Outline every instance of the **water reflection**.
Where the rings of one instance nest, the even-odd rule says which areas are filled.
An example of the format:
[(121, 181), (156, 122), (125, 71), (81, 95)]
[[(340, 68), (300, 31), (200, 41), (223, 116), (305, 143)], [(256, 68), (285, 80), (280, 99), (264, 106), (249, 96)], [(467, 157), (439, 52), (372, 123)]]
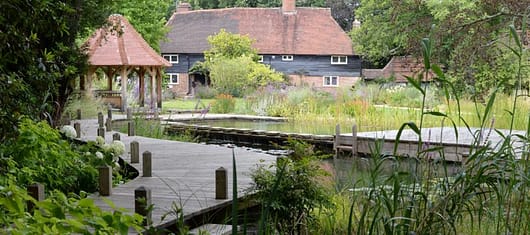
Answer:
[(350, 157), (346, 158), (328, 159), (323, 161), (323, 169), (333, 169), (333, 175), (338, 183), (338, 188), (341, 189), (370, 186), (370, 182), (384, 183), (383, 181), (388, 178), (393, 174), (398, 174), (404, 183), (413, 182), (418, 182), (423, 180), (440, 178), (453, 176), (462, 171), (462, 165), (458, 163), (428, 161), (424, 161), (411, 158), (401, 158), (399, 159), (387, 157), (383, 159), (374, 159), (370, 157)]

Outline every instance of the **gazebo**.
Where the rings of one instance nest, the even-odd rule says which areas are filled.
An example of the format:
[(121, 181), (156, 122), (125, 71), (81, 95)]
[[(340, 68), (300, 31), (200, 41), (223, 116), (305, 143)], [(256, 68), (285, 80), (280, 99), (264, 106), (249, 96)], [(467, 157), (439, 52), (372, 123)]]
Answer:
[[(100, 69), (104, 72), (107, 78), (107, 90), (94, 91), (96, 96), (102, 97), (103, 101), (121, 109), (123, 112), (128, 107), (127, 98), (128, 95), (127, 90), (129, 79), (129, 75), (134, 72), (138, 75), (138, 102), (141, 107), (144, 107), (145, 97), (144, 97), (146, 86), (145, 82), (146, 72), (149, 76), (150, 88), (149, 94), (152, 101), (148, 104), (152, 109), (162, 107), (162, 68), (172, 65), (149, 46), (141, 36), (123, 16), (115, 14), (108, 17), (108, 24), (99, 29), (89, 38), (85, 44), (89, 58), (89, 67), (87, 77), (81, 79), (80, 86), (81, 90), (86, 90), (91, 91), (92, 81), (97, 70)], [(121, 91), (113, 91), (113, 81), (116, 75), (120, 75)]]

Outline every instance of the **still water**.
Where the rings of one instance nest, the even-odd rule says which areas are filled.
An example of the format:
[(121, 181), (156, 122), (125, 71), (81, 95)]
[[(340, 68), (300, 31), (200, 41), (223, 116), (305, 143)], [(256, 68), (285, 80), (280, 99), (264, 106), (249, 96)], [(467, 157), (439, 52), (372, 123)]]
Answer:
[[(229, 119), (219, 119), (215, 120), (196, 120), (187, 122), (187, 123), (201, 125), (206, 125), (216, 127), (233, 128), (259, 130), (274, 131), (289, 133), (303, 133), (321, 135), (331, 135), (335, 133), (335, 127), (337, 122), (333, 120), (311, 120), (302, 122), (290, 121), (275, 121), (253, 120)], [(341, 132), (346, 133), (351, 133), (351, 127), (352, 123), (343, 122), (341, 123)]]

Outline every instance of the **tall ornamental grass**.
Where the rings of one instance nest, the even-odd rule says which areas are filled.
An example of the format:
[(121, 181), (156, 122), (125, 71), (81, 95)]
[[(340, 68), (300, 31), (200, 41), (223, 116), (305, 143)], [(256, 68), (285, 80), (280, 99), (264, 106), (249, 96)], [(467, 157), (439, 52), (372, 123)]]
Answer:
[[(503, 104), (504, 113), (496, 113), (496, 102), (499, 88), (494, 90), (484, 104), (476, 104), (474, 113), (464, 113), (455, 89), (438, 66), (430, 63), (431, 51), (431, 43), (429, 38), (422, 40), (425, 72), (417, 77), (408, 78), (409, 82), (422, 94), (423, 99), (419, 117), (416, 121), (406, 122), (399, 127), (398, 140), (403, 129), (409, 128), (418, 134), (420, 144), (415, 155), (407, 157), (408, 161), (400, 160), (401, 156), (397, 155), (397, 143), (393, 156), (384, 156), (381, 151), (381, 141), (373, 144), (368, 173), (361, 178), (352, 178), (353, 187), (339, 190), (334, 201), (336, 206), (322, 208), (318, 212), (318, 223), (314, 226), (316, 232), (323, 234), (512, 234), (526, 234), (530, 227), (530, 209), (528, 148), (530, 125), (528, 112), (521, 113), (518, 109), (524, 101), (517, 91), (512, 97), (512, 102)], [(475, 132), (468, 130), (473, 137), (472, 149), (460, 169), (452, 173), (444, 160), (444, 152), (439, 148), (422, 145), (421, 130), (429, 125), (425, 122), (432, 117), (444, 119), (447, 128), (454, 128), (458, 126), (471, 127), (468, 116), (473, 116), (473, 125), (480, 127), (481, 131)], [(435, 80), (441, 84), (451, 110), (443, 111), (434, 111), (426, 108), (425, 101), (429, 90), (419, 85), (422, 77), (430, 71), (436, 74)], [(506, 115), (501, 119), (507, 119), (508, 134), (499, 133), (503, 139), (498, 143), (483, 141), (500, 115)], [(522, 57), (524, 49), (521, 44), (513, 26), (509, 29), (513, 42), (509, 49), (518, 56), (518, 67), (526, 66), (527, 59)], [(520, 116), (524, 116), (526, 135), (518, 135), (512, 133)], [(428, 157), (433, 154), (441, 156), (442, 161), (433, 161)], [(502, 87), (504, 81), (500, 81), (498, 88)], [(346, 226), (344, 216), (348, 217)], [(522, 79), (518, 72), (519, 83)]]

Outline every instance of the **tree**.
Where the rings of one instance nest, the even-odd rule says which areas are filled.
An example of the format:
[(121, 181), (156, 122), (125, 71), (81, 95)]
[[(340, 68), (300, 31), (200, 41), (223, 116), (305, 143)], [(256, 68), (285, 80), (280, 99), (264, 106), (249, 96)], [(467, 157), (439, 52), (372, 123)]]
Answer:
[(165, 26), (167, 20), (171, 15), (171, 11), (175, 6), (173, 0), (152, 0), (148, 1), (142, 0), (118, 0), (114, 2), (112, 9), (114, 13), (118, 13), (126, 17), (128, 20), (142, 36), (151, 47), (158, 51), (160, 50), (159, 43), (165, 36), (168, 30)]
[[(393, 56), (407, 55), (421, 56), (420, 40), (431, 34), (435, 44), (433, 52), (433, 58), (444, 66), (450, 74), (462, 80), (464, 85), (475, 86), (475, 74), (483, 74), (498, 70), (502, 63), (492, 62), (492, 58), (499, 58), (503, 57), (504, 50), (500, 49), (506, 41), (508, 25), (512, 23), (514, 19), (516, 24), (521, 25), (521, 19), (529, 5), (528, 1), (455, 0), (427, 0), (423, 1), (407, 0), (402, 1), (380, 0), (363, 0), (355, 13), (362, 23), (360, 29), (353, 29), (351, 33), (357, 52), (361, 53), (366, 60), (381, 65)], [(485, 69), (490, 71), (481, 71)]]
[(248, 56), (257, 62), (258, 57), (256, 49), (252, 47), (253, 40), (247, 36), (243, 36), (238, 34), (227, 33), (225, 29), (221, 29), (219, 33), (209, 36), (207, 40), (211, 47), (210, 49), (204, 52), (205, 58), (206, 61), (210, 61), (215, 59), (219, 57), (232, 59), (243, 56)]
[(59, 118), (66, 102), (73, 89), (74, 82), (81, 74), (85, 73), (87, 61), (86, 55), (80, 49), (75, 40), (81, 35), (87, 35), (90, 29), (103, 24), (109, 13), (106, 9), (110, 9), (109, 1), (101, 0), (70, 1), (62, 0), (53, 1), (43, 0), (29, 1), (19, 0), (5, 0), (0, 2), (0, 56), (0, 108), (0, 142), (17, 135), (17, 123), (23, 115), (33, 119), (45, 119), (54, 124)]
[(280, 82), (284, 80), (281, 74), (271, 70), (269, 66), (264, 64), (258, 63), (248, 56), (241, 56), (234, 58), (216, 58), (210, 65), (210, 77), (212, 82), (212, 86), (221, 93), (229, 94), (238, 97), (252, 92), (257, 88), (261, 86), (265, 86), (271, 83)]
[(351, 31), (353, 23), (355, 19), (355, 10), (359, 5), (360, 0), (326, 0), (326, 6), (330, 8), (333, 19), (334, 18), (344, 31)]
[(248, 36), (244, 36), (237, 34), (233, 34), (226, 32), (223, 28), (219, 33), (208, 37), (208, 41), (211, 47), (210, 49), (204, 52), (205, 56), (205, 63), (193, 67), (202, 67), (208, 71), (212, 82), (212, 86), (216, 88), (219, 92), (230, 94), (234, 96), (239, 96), (244, 95), (243, 92), (250, 92), (259, 86), (263, 86), (269, 83), (279, 82), (283, 80), (282, 75), (270, 69), (269, 66), (257, 62), (258, 59), (257, 50), (251, 46), (253, 42)]

